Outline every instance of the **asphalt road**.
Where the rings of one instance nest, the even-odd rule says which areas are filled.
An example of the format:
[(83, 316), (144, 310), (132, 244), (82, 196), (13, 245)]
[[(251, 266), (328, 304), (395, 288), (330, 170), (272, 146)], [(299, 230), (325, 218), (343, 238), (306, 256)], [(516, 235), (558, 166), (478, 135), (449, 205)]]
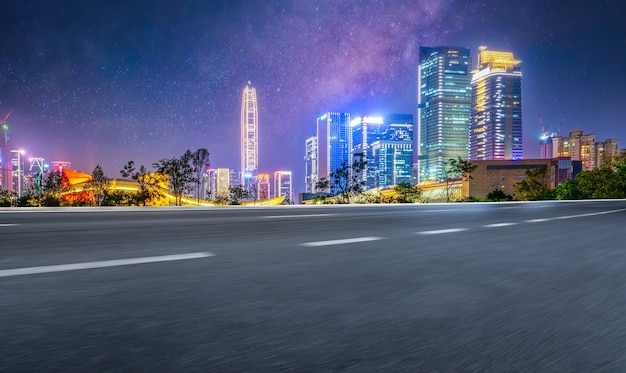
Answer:
[(0, 371), (5, 372), (214, 372), (306, 372), (506, 372), (626, 372), (626, 200), (604, 201), (434, 205), (306, 206), (265, 207), (97, 209), (0, 209)]

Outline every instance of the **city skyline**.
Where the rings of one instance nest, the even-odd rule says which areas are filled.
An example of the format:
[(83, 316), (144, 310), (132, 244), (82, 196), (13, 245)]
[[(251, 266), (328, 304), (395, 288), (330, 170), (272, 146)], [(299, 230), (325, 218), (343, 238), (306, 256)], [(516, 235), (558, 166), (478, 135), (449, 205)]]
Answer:
[[(213, 166), (235, 169), (239, 166), (238, 123), (241, 87), (249, 80), (254, 82), (261, 100), (259, 110), (263, 122), (259, 144), (263, 161), (259, 172), (270, 173), (280, 169), (292, 170), (295, 192), (304, 191), (304, 142), (315, 130), (315, 118), (327, 111), (349, 112), (361, 116), (395, 112), (415, 114), (418, 48), (422, 45), (455, 45), (469, 47), (474, 60), (480, 45), (488, 45), (490, 49), (512, 51), (523, 63), (524, 158), (538, 158), (541, 129), (536, 115), (540, 111), (547, 127), (555, 128), (565, 112), (570, 111), (560, 135), (577, 128), (601, 138), (626, 139), (621, 110), (622, 97), (626, 86), (621, 70), (621, 48), (613, 48), (626, 33), (620, 19), (625, 7), (624, 3), (587, 1), (573, 7), (566, 0), (520, 3), (515, 10), (496, 1), (415, 1), (392, 4), (369, 0), (357, 4), (342, 1), (286, 2), (248, 6), (241, 2), (184, 3), (160, 2), (148, 8), (140, 1), (86, 4), (80, 2), (52, 3), (35, 1), (9, 4), (2, 17), (0, 100), (0, 117), (14, 109), (9, 121), (12, 146), (26, 149), (27, 155), (71, 161), (73, 168), (88, 172), (99, 162), (109, 177), (118, 177), (120, 168), (129, 160), (149, 166), (160, 159), (180, 155), (187, 149), (208, 148)], [(616, 58), (599, 59), (589, 51), (612, 50)]]

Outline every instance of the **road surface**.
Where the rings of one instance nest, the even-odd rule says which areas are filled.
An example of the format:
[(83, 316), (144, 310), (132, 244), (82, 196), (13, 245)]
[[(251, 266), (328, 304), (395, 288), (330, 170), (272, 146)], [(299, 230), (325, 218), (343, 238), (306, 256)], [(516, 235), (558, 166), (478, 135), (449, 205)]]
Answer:
[(0, 371), (223, 372), (261, 371), (366, 372), (537, 371), (626, 372), (626, 200), (602, 201), (480, 204), (172, 208), (102, 208), (0, 209)]

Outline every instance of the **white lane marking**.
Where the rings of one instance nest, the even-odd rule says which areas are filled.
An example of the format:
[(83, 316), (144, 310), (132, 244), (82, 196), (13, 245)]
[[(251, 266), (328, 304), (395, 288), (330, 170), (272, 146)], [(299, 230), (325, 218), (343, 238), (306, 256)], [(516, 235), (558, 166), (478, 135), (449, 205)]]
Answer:
[(465, 228), (449, 228), (451, 229), (447, 229), (435, 230), (429, 231), (417, 232), (417, 234), (426, 235), (442, 234), (466, 231), (469, 229)]
[(2, 223), (1, 225), (0, 223), (0, 227), (7, 227), (20, 225), (18, 224), (6, 223)]
[(5, 277), (36, 274), (67, 271), (110, 267), (139, 264), (193, 259), (197, 259), (214, 256), (215, 254), (208, 252), (199, 252), (197, 253), (182, 254), (159, 256), (134, 258), (102, 261), (77, 263), (58, 265), (20, 268), (0, 270), (0, 277)]
[(562, 216), (554, 218), (555, 220), (558, 219), (568, 219), (582, 217), (594, 216), (598, 215), (614, 213), (617, 212), (626, 211), (626, 209), (620, 209), (616, 210), (612, 210), (589, 213), (576, 215)]
[(360, 238), (355, 238), (343, 239), (323, 241), (311, 242), (303, 243), (299, 245), (303, 246), (312, 247), (322, 246), (337, 245), (354, 243), (363, 242), (374, 241), (384, 239), (381, 237), (358, 237)]
[(262, 216), (259, 218), (270, 219), (277, 219), (298, 218), (319, 217), (334, 216), (338, 214), (332, 214), (328, 213), (330, 214), (312, 214), (292, 215), (277, 215), (271, 216), (273, 215), (267, 216)]
[(483, 227), (488, 228), (502, 227), (515, 225), (519, 223), (511, 222), (505, 222), (503, 223), (497, 223), (493, 224), (483, 225)]
[(626, 207), (625, 209), (610, 210), (591, 213), (582, 214), (574, 215), (560, 216), (552, 218), (546, 218), (526, 220), (525, 222), (529, 223), (542, 222), (553, 220), (571, 219), (573, 218), (586, 217), (600, 215), (613, 213), (626, 211)]

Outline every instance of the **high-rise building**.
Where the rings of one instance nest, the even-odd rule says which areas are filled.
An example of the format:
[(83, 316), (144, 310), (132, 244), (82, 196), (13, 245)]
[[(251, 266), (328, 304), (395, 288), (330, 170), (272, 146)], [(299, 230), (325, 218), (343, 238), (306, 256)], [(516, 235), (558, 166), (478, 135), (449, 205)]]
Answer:
[(600, 167), (607, 162), (609, 162), (611, 159), (619, 154), (618, 139), (608, 139), (604, 142), (596, 143), (596, 154), (595, 158), (596, 162), (596, 167)]
[(419, 153), (417, 161), (418, 165), (418, 177), (419, 181), (444, 179), (445, 164), (449, 159), (460, 157), (466, 159), (468, 155), (468, 143), (471, 113), (471, 59), (469, 47), (420, 47), (419, 54), (418, 79), (418, 143)]
[(409, 114), (391, 114), (384, 117), (357, 117), (351, 121), (352, 149), (352, 154), (363, 154), (363, 159), (367, 162), (362, 177), (366, 189), (395, 184), (395, 181), (410, 181), (413, 156), (413, 116)]
[(274, 197), (285, 196), (285, 201), (292, 202), (296, 201), (294, 199), (292, 183), (292, 175), (291, 171), (276, 171), (274, 174)]
[(207, 191), (210, 192), (210, 199), (214, 201), (216, 200), (220, 200), (224, 201), (229, 199), (230, 193), (229, 187), (231, 186), (230, 179), (231, 171), (227, 168), (208, 169), (208, 177), (205, 178), (206, 188)]
[(552, 147), (551, 151), (554, 158), (568, 158), (574, 161), (580, 161), (582, 165), (582, 170), (587, 171), (601, 166), (606, 162), (619, 153), (618, 142), (616, 139), (608, 139), (604, 142), (596, 142), (594, 134), (583, 134), (583, 130), (571, 130), (568, 137), (555, 137), (551, 138)]
[(362, 154), (361, 159), (367, 162), (361, 176), (363, 182), (364, 180), (366, 189), (373, 188), (375, 184), (376, 176), (376, 165), (374, 159), (372, 146), (374, 142), (381, 140), (384, 132), (387, 127), (382, 116), (367, 116), (363, 117), (356, 117), (350, 121), (351, 143), (351, 155)]
[(473, 72), (472, 82), (472, 106), (470, 134), (470, 160), (517, 160), (523, 158), (522, 135), (522, 104), (521, 87), (522, 74), (519, 65), (521, 61), (515, 58), (512, 52), (489, 51), (484, 47), (479, 47), (478, 66)]
[(412, 168), (414, 156), (413, 118), (411, 114), (392, 114), (385, 117), (385, 130), (382, 135), (380, 140), (373, 144), (373, 156), (376, 167), (376, 174), (375, 187), (385, 187), (398, 184), (403, 181), (412, 182)]
[[(318, 179), (324, 178), (329, 179), (331, 173), (341, 166), (344, 162), (350, 164), (350, 158), (351, 141), (350, 134), (350, 113), (328, 112), (317, 118), (317, 141), (318, 149), (317, 153), (318, 169)], [(334, 187), (331, 182), (330, 193), (335, 194), (339, 192), (338, 188)]]
[(0, 139), (0, 190), (13, 191), (12, 158), (11, 149), (9, 139), (9, 128), (6, 122), (6, 117), (4, 123), (1, 124)]
[(313, 193), (317, 192), (316, 184), (319, 180), (318, 179), (318, 173), (317, 154), (318, 150), (317, 141), (317, 137), (313, 136), (306, 140), (305, 160), (305, 179), (306, 193)]
[(247, 188), (258, 169), (258, 111), (256, 90), (249, 81), (244, 88), (242, 95), (241, 118), (241, 181)]
[(270, 187), (269, 174), (257, 174), (256, 176), (254, 197), (256, 201), (266, 200), (270, 198)]

